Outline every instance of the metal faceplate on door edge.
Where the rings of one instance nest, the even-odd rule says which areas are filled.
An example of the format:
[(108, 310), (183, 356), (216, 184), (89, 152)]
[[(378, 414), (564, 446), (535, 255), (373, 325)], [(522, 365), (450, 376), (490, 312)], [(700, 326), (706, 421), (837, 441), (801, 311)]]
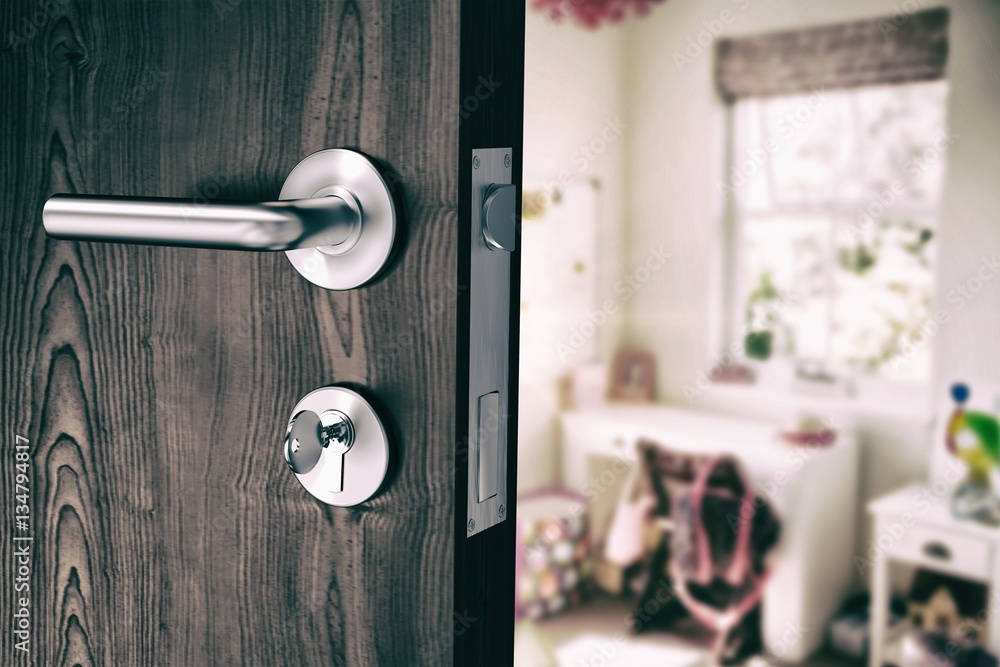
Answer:
[[(493, 186), (510, 184), (512, 180), (513, 151), (509, 148), (473, 149), (472, 160), (472, 184), (470, 301), (469, 387), (467, 536), (475, 535), (505, 520), (507, 508), (507, 454), (509, 411), (509, 350), (511, 253), (490, 240), (493, 236), (485, 224), (484, 214), (497, 215), (487, 200), (496, 190)], [(514, 223), (516, 211), (510, 210), (510, 224)]]

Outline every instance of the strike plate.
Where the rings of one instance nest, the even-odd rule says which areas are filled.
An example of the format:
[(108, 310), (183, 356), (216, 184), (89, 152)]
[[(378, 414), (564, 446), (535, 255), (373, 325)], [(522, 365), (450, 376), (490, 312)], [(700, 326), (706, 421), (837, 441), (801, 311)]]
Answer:
[(472, 184), (470, 303), (471, 334), (469, 351), (468, 468), (467, 536), (471, 537), (505, 520), (507, 515), (507, 454), (509, 411), (509, 325), (511, 252), (489, 243), (483, 227), (484, 208), (491, 187), (512, 183), (513, 150), (509, 148), (473, 149), (471, 166)]

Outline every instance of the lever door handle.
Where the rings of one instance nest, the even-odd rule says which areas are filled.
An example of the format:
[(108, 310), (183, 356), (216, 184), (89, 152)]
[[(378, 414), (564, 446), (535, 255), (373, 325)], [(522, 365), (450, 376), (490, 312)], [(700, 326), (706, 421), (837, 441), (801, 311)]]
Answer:
[(287, 177), (277, 202), (212, 202), (201, 204), (193, 200), (57, 194), (49, 198), (43, 207), (43, 224), (47, 233), (56, 239), (256, 251), (284, 251), (293, 265), (308, 280), (327, 289), (350, 289), (364, 284), (376, 276), (391, 258), (396, 234), (397, 216), (394, 198), (377, 165), (363, 154), (343, 149), (316, 152), (299, 163)]
[(56, 194), (47, 201), (43, 210), (43, 221), (47, 233), (55, 239), (260, 251), (274, 251), (326, 246), (339, 249), (360, 231), (360, 214), (356, 207), (337, 196), (278, 202), (214, 202), (200, 206), (187, 200), (160, 198), (134, 198), (103, 196)]

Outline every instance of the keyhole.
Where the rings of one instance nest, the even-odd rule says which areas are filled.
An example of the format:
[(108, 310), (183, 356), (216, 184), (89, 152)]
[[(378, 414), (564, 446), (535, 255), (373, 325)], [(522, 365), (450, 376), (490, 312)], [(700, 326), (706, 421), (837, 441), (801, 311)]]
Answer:
[(342, 448), (345, 452), (354, 445), (354, 431), (353, 424), (345, 414), (337, 410), (327, 410), (321, 414), (319, 418), (321, 425), (321, 440), (323, 447), (328, 447), (335, 451)]
[(328, 468), (323, 471), (328, 478), (329, 490), (334, 493), (340, 493), (343, 489), (344, 467), (345, 456), (354, 444), (355, 436), (353, 424), (347, 415), (337, 410), (330, 409), (322, 413), (319, 418), (321, 426), (321, 442), (326, 450), (325, 455)]
[(344, 387), (332, 386), (318, 389), (306, 395), (292, 411), (282, 445), (287, 464), (303, 487), (318, 500), (332, 506), (353, 507), (369, 499), (379, 492), (390, 469), (390, 442), (382, 418), (360, 394)]

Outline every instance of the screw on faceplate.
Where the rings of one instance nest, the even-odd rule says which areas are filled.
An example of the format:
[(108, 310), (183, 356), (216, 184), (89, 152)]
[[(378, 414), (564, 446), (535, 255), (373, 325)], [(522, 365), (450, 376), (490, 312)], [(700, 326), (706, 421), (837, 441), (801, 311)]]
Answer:
[(505, 518), (506, 510), (505, 505), (501, 504), (499, 507), (498, 514), (500, 519), (504, 519)]
[(473, 167), (474, 169), (478, 169), (480, 165), (480, 160), (478, 156), (474, 156), (473, 161)]
[(504, 163), (505, 167), (510, 167), (511, 165), (511, 156), (507, 153), (504, 158)]
[(471, 532), (475, 530), (475, 523), (474, 519), (469, 519), (468, 524), (468, 531)]

